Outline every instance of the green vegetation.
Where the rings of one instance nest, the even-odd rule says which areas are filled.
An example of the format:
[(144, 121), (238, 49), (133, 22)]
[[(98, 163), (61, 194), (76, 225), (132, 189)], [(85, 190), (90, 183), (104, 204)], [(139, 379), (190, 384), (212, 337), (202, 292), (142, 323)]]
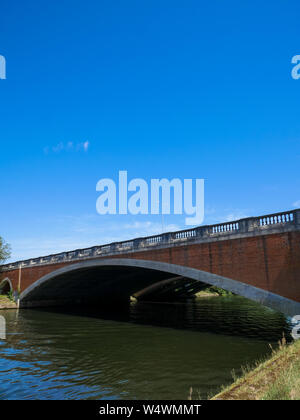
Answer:
[(281, 371), (274, 381), (269, 387), (262, 397), (263, 400), (300, 400), (300, 353), (297, 358), (296, 356), (295, 359), (290, 361), (285, 368), (281, 370)]
[(7, 294), (8, 299), (9, 299), (14, 302), (14, 299), (12, 290), (10, 290)]
[(237, 378), (233, 375), (235, 382), (230, 386), (222, 390), (222, 392), (212, 398), (222, 400), (300, 400), (300, 339), (288, 345), (287, 345), (284, 337), (279, 343), (279, 347), (276, 351), (272, 349), (272, 354), (271, 358), (264, 362), (256, 363), (256, 368), (250, 371), (250, 367), (243, 368), (243, 377)]
[(216, 293), (221, 296), (233, 296), (233, 293), (229, 291), (227, 291), (223, 289), (219, 288), (215, 286), (212, 286), (209, 288), (211, 292)]
[(10, 257), (11, 253), (11, 249), (10, 245), (6, 243), (2, 237), (0, 235), (0, 264), (2, 263)]
[(196, 297), (201, 297), (218, 296), (233, 296), (233, 293), (230, 292), (220, 288), (214, 286), (210, 286), (206, 288), (195, 294)]
[(8, 295), (0, 295), (0, 309), (3, 309), (16, 308), (16, 304), (13, 299), (11, 295), (11, 297)]

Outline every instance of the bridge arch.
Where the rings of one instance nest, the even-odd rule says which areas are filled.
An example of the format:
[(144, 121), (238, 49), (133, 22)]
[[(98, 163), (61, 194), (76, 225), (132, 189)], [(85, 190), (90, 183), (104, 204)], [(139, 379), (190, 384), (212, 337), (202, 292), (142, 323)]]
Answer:
[(0, 295), (3, 294), (8, 294), (8, 293), (13, 291), (11, 280), (7, 277), (0, 282)]
[[(91, 291), (95, 296), (99, 293), (117, 294), (121, 291), (127, 293), (129, 298), (139, 285), (141, 290), (145, 285), (139, 278), (140, 274), (160, 275), (160, 277), (147, 281), (146, 285), (174, 275), (183, 277), (224, 289), (284, 313), (290, 317), (300, 313), (300, 303), (248, 284), (225, 277), (189, 267), (157, 261), (126, 258), (109, 258), (105, 259), (98, 259), (79, 262), (56, 270), (42, 277), (20, 294), (20, 307), (41, 306), (51, 302), (55, 304), (61, 302), (67, 298), (73, 299), (91, 295)], [(113, 277), (116, 272), (119, 278)], [(131, 281), (134, 276), (136, 281)]]

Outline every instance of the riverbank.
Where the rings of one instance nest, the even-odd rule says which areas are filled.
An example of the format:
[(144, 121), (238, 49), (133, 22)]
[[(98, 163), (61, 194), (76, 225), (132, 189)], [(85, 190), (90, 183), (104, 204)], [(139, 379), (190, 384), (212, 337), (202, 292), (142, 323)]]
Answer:
[(17, 307), (16, 303), (14, 302), (5, 295), (0, 295), (0, 310), (3, 309), (16, 309)]
[(216, 297), (221, 296), (225, 297), (228, 296), (232, 296), (234, 295), (230, 292), (220, 288), (212, 286), (210, 286), (200, 291), (195, 294), (195, 297)]
[(197, 292), (195, 295), (196, 298), (209, 297), (219, 297), (220, 295), (218, 293), (204, 290)]
[(284, 339), (280, 344), (278, 350), (273, 352), (271, 358), (257, 365), (255, 369), (244, 374), (244, 376), (236, 380), (234, 383), (212, 398), (212, 400), (300, 400), (300, 340), (295, 341), (287, 346)]

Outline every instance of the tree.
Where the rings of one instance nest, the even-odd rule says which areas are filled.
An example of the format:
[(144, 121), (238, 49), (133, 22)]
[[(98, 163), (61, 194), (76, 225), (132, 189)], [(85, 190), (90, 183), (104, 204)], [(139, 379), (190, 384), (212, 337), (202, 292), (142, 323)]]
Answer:
[(10, 245), (5, 242), (4, 240), (0, 235), (0, 263), (2, 263), (7, 259), (10, 257), (11, 253), (11, 249)]

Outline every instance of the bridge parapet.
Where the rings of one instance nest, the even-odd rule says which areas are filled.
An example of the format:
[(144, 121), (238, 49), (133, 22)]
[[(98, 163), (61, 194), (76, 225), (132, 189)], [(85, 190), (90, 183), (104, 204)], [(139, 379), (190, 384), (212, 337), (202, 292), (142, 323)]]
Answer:
[(65, 262), (89, 259), (106, 256), (149, 249), (156, 247), (165, 247), (178, 245), (193, 242), (206, 242), (250, 236), (262, 235), (295, 230), (300, 230), (300, 209), (256, 217), (245, 218), (235, 221), (218, 224), (201, 226), (190, 229), (173, 232), (169, 232), (158, 235), (138, 238), (121, 242), (116, 242), (84, 249), (80, 249), (27, 260), (10, 263), (2, 266), (1, 271), (7, 271), (22, 268), (61, 263)]

